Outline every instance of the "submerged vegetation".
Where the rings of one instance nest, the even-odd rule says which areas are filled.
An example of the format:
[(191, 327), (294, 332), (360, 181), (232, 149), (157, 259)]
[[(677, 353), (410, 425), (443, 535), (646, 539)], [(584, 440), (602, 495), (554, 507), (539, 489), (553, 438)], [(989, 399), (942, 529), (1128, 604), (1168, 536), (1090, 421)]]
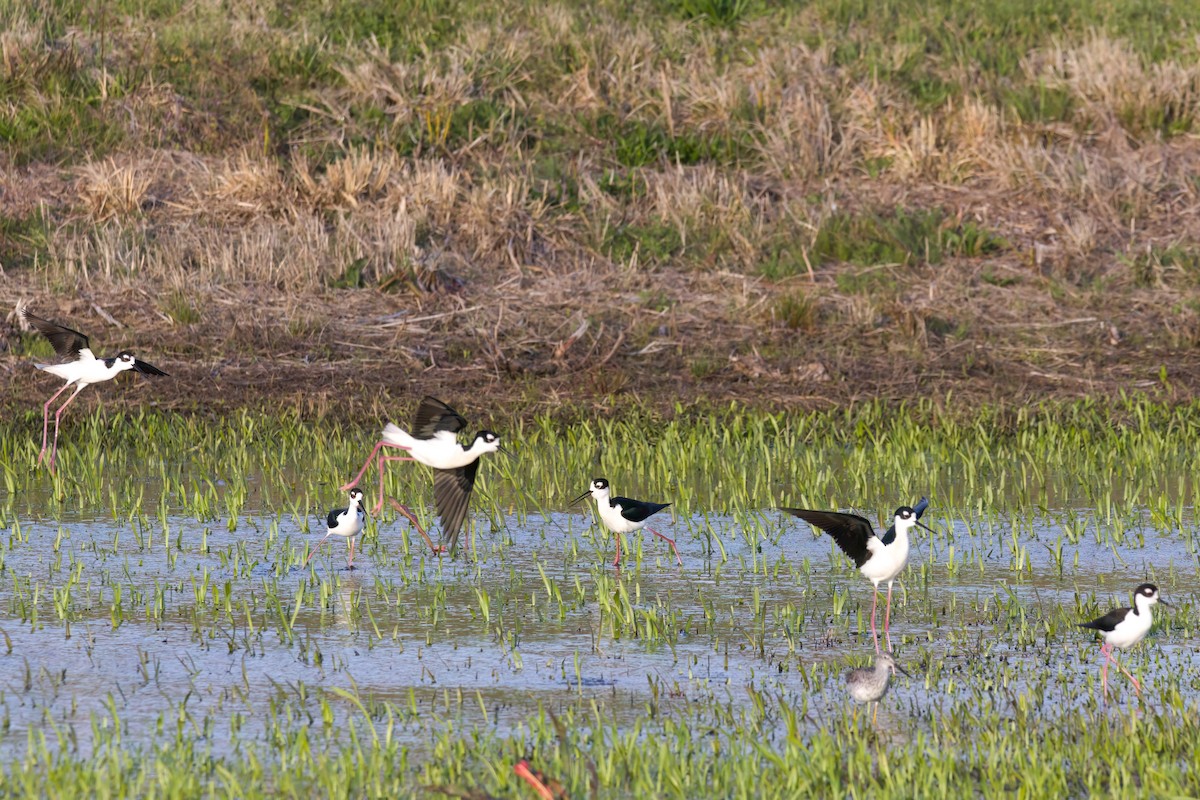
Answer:
[[(0, 687), (6, 796), (89, 793), (99, 796), (438, 796), (435, 790), (528, 796), (511, 767), (523, 757), (564, 785), (572, 797), (833, 796), (1156, 796), (1196, 794), (1197, 720), (1195, 501), (1200, 489), (1195, 440), (1200, 410), (1133, 400), (950, 414), (936, 404), (770, 415), (733, 408), (706, 416), (576, 422), (487, 420), (515, 451), (483, 464), (464, 553), (455, 561), (434, 559), (408, 525), (388, 512), (370, 521), (356, 571), (346, 571), (340, 543), (301, 568), (348, 473), (370, 447), (375, 431), (245, 412), (218, 419), (110, 412), (72, 418), (55, 477), (34, 469), (41, 418), (32, 413), (0, 422), (0, 467), (3, 471), (0, 652), (8, 676)], [(913, 677), (897, 679), (875, 727), (845, 699), (839, 676), (870, 656), (870, 589), (829, 541), (772, 509), (778, 503), (857, 510), (876, 520), (924, 493), (934, 499), (915, 553), (897, 587), (891, 626), (899, 660)], [(1145, 645), (1120, 657), (1145, 686), (1139, 699), (1121, 679), (1107, 704), (1100, 695), (1098, 644), (1075, 625), (1120, 602), (1140, 580), (1154, 580), (1168, 599)], [(613, 540), (569, 501), (604, 473), (631, 495), (671, 500), (661, 528), (678, 539), (684, 569), (654, 537), (629, 537), (623, 570), (609, 567)], [(386, 490), (432, 522), (427, 470), (402, 464), (388, 472)], [(373, 470), (364, 483), (369, 506), (377, 490)]]

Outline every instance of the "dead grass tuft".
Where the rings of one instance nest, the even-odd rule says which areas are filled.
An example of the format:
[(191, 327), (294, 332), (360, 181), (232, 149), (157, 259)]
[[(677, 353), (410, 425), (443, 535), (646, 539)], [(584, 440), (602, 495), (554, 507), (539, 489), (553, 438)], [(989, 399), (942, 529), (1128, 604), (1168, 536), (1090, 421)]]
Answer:
[(89, 163), (82, 167), (76, 185), (80, 203), (88, 217), (95, 223), (102, 223), (110, 219), (129, 217), (140, 213), (144, 204), (147, 200), (152, 181), (151, 175), (142, 170), (142, 165), (133, 163), (119, 165), (113, 158), (100, 162)]

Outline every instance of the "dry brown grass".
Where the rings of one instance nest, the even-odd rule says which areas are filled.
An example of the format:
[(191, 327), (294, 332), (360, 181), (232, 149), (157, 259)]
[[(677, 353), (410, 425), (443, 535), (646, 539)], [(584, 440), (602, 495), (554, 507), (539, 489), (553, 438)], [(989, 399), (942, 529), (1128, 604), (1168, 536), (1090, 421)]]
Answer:
[[(273, 28), (262, 11), (240, 6), (229, 18), (208, 1), (180, 13), (178, 22), (114, 19), (103, 35), (85, 25), (47, 45), (48, 28), (27, 18), (0, 34), (0, 74), (21, 98), (0, 108), (0, 118), (14, 124), (24, 112), (66, 107), (45, 77), (108, 72), (95, 86), (128, 90), (103, 100), (95, 141), (121, 141), (95, 157), (51, 155), (0, 162), (0, 210), (23, 225), (40, 203), (50, 220), (43, 231), (6, 233), (0, 259), (23, 257), (34, 247), (43, 271), (11, 281), (2, 294), (59, 293), (160, 292), (177, 306), (214, 348), (230, 295), (286, 294), (291, 303), (255, 309), (267, 341), (231, 340), (229, 358), (257, 347), (313, 348), (317, 358), (336, 359), (331, 343), (402, 352), (409, 366), (543, 378), (567, 387), (597, 359), (632, 376), (652, 356), (733, 396), (753, 365), (780, 394), (798, 368), (822, 375), (828, 396), (853, 397), (898, 353), (952, 387), (987, 375), (999, 392), (1036, 359), (1040, 374), (1068, 373), (1073, 363), (1110, 362), (1127, 378), (1152, 360), (1123, 352), (1135, 340), (1157, 354), (1195, 340), (1197, 274), (1186, 257), (1163, 259), (1166, 249), (1200, 252), (1200, 143), (1170, 127), (1196, 116), (1200, 70), (1186, 53), (1154, 62), (1111, 31), (1069, 35), (1030, 51), (1003, 88), (1038, 86), (1063, 93), (1070, 103), (1044, 119), (1001, 100), (996, 86), (953, 58), (929, 63), (934, 77), (958, 88), (932, 103), (895, 78), (925, 52), (912, 41), (886, 42), (870, 75), (838, 54), (839, 40), (811, 41), (824, 22), (812, 12), (750, 20), (732, 31), (674, 18), (649, 25), (602, 8), (554, 4), (535, 14), (481, 14), (462, 20), (444, 43), (405, 49)], [(897, 210), (942, 210), (944, 231), (969, 222), (1008, 242), (1000, 251), (930, 263), (835, 265), (809, 256), (832, 220)], [(230, 49), (195, 65), (202, 79), (164, 65), (135, 81), (149, 34), (168, 24), (179, 39), (212, 29)], [(261, 49), (319, 57), (326, 71), (279, 79), (277, 107), (238, 82), (239, 70), (261, 76), (270, 66)], [(1016, 326), (1101, 318), (1126, 333), (1114, 346), (1091, 330)], [(283, 140), (273, 128), (284, 107), (297, 115)], [(637, 392), (638, 381), (627, 377), (589, 385)], [(1138, 296), (1107, 297), (1113, 286)]]

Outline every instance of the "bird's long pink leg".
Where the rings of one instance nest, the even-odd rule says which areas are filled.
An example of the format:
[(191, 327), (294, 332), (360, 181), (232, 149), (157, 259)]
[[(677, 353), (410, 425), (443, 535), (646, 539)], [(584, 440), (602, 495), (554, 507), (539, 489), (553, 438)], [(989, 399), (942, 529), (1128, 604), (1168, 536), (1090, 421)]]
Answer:
[(353, 563), (354, 559), (355, 543), (354, 537), (350, 537), (348, 540), (349, 553), (348, 564), (348, 568), (352, 570), (354, 569)]
[(675, 540), (665, 536), (653, 529), (647, 528), (653, 535), (667, 542), (676, 556), (679, 566), (682, 566), (682, 561), (676, 546)]
[(330, 534), (328, 534), (323, 538), (321, 539), (317, 546), (314, 547), (309, 556), (306, 560), (304, 564), (304, 568), (306, 568), (320, 548), (325, 542), (329, 538)]
[(892, 645), (890, 639), (890, 605), (892, 597), (892, 585), (890, 581), (888, 585), (887, 602), (885, 610), (885, 635), (887, 642), (888, 651), (892, 652)]
[(438, 555), (446, 551), (445, 547), (435, 545), (425, 530), (423, 529), (412, 511), (405, 506), (394, 499), (389, 498), (389, 501), (397, 511), (407, 518), (424, 540), (430, 548), (433, 554)]
[(49, 468), (53, 473), (57, 448), (57, 441), (59, 434), (59, 429), (61, 416), (67, 407), (78, 395), (85, 385), (81, 383), (77, 385), (75, 392), (58, 409), (55, 416), (55, 431), (49, 464)]
[(42, 448), (37, 462), (40, 466), (46, 450), (48, 442), (48, 433), (49, 413), (50, 407), (54, 401), (58, 397), (72, 385), (68, 382), (56, 392), (44, 405), (44, 415), (43, 438)]
[(621, 558), (621, 541), (620, 534), (616, 532), (615, 536), (616, 546), (616, 554), (612, 565), (619, 567), (620, 562)]
[(1105, 662), (1102, 668), (1102, 694), (1106, 701), (1107, 697), (1107, 672), (1111, 658), (1110, 657), (1110, 647), (1107, 643), (1100, 648), (1102, 653), (1105, 657)]
[(874, 642), (877, 654), (880, 652), (880, 649), (876, 626), (876, 614), (878, 594), (877, 587), (873, 591), (873, 603), (871, 617), (871, 628)]
[(1141, 692), (1140, 682), (1114, 658), (1113, 660), (1121, 671), (1129, 678), (1134, 685), (1136, 692), (1140, 698)]
[(376, 444), (359, 472), (351, 481), (340, 487), (340, 491), (347, 491), (355, 486), (361, 479), (369, 467), (373, 462), (377, 453), (384, 447), (396, 447), (402, 449), (408, 449), (392, 443), (381, 440)]
[(531, 772), (527, 761), (522, 760), (514, 766), (514, 773), (525, 781), (530, 785), (541, 800), (554, 800), (554, 794)]
[[(379, 478), (379, 498), (373, 512), (376, 516), (382, 509), (384, 494), (384, 464), (393, 461), (412, 461), (416, 459), (405, 456), (387, 456), (380, 452), (378, 459), (377, 470)], [(388, 445), (391, 446), (399, 446), (395, 445)]]

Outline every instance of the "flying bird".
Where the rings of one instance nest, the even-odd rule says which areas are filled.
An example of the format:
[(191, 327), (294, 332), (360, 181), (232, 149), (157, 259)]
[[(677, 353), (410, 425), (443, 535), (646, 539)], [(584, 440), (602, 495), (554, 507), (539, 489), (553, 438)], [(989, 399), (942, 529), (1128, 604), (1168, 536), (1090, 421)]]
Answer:
[[(460, 414), (444, 402), (427, 395), (419, 404), (410, 433), (389, 422), (384, 427), (381, 438), (354, 479), (341, 488), (348, 489), (357, 485), (374, 459), (379, 473), (380, 497), (375, 509), (376, 514), (382, 507), (384, 492), (384, 465), (392, 461), (415, 461), (434, 468), (434, 492), (435, 508), (442, 522), (442, 544), (434, 547), (432, 540), (420, 525), (411, 509), (393, 499), (391, 504), (412, 523), (434, 553), (449, 552), (453, 554), (466, 515), (481, 456), (490, 452), (505, 452), (496, 433), (486, 430), (478, 432), (469, 446), (459, 443), (457, 434), (466, 428), (467, 422)], [(384, 447), (404, 451), (408, 455), (386, 455)]]
[(74, 393), (56, 410), (54, 438), (48, 462), (49, 468), (53, 473), (61, 418), (65, 409), (86, 386), (110, 380), (125, 370), (133, 370), (147, 376), (168, 376), (165, 372), (144, 361), (137, 359), (130, 351), (121, 351), (114, 357), (97, 358), (90, 348), (88, 337), (77, 331), (30, 314), (22, 307), (20, 311), (22, 318), (46, 338), (61, 357), (74, 359), (60, 364), (35, 364), (36, 368), (57, 376), (67, 382), (44, 405), (43, 441), (37, 464), (41, 464), (47, 450), (50, 406), (68, 387), (75, 386)]

